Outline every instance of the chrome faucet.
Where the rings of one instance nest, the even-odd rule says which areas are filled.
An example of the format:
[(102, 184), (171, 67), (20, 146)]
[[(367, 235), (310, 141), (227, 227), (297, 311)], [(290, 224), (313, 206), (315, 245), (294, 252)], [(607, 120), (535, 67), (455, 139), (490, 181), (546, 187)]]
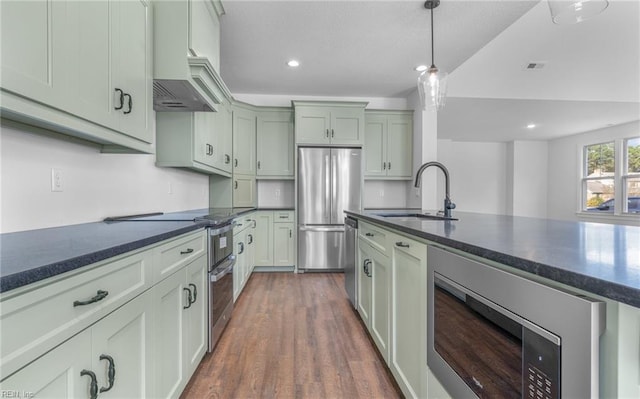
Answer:
[(431, 161), (423, 164), (417, 171), (414, 187), (419, 188), (421, 184), (421, 177), (424, 170), (431, 166), (435, 166), (442, 170), (444, 174), (445, 178), (445, 188), (444, 211), (444, 217), (451, 217), (451, 210), (455, 209), (456, 205), (450, 200), (450, 190), (449, 173), (447, 169), (444, 165), (440, 163), (435, 161)]

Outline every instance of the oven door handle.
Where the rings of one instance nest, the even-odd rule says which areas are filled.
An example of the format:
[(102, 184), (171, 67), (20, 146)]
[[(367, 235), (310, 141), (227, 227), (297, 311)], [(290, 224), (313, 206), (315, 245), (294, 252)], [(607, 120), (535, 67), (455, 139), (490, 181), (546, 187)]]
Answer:
[(212, 275), (211, 274), (210, 281), (212, 282), (216, 282), (220, 280), (226, 275), (232, 272), (235, 262), (226, 268), (222, 271), (216, 274)]

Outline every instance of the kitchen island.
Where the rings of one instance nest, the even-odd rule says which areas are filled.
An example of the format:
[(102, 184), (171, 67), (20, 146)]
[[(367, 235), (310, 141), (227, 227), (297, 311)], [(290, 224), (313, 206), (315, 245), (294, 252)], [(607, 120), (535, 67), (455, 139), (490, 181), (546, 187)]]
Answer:
[[(431, 220), (402, 215), (417, 212), (402, 209), (381, 211), (347, 212), (349, 216), (359, 220), (359, 252), (357, 263), (359, 287), (358, 310), (374, 342), (386, 357), (389, 366), (406, 397), (444, 397), (441, 375), (435, 376), (431, 369), (432, 352), (427, 352), (427, 331), (433, 328), (433, 320), (424, 316), (432, 306), (433, 288), (428, 282), (434, 268), (447, 269), (447, 263), (431, 264), (432, 254), (442, 250), (476, 265), (508, 273), (579, 297), (602, 302), (604, 310), (600, 324), (599, 350), (596, 350), (591, 376), (599, 375), (599, 379), (582, 376), (581, 383), (591, 383), (595, 393), (587, 396), (614, 398), (640, 397), (640, 232), (640, 228), (589, 223), (581, 223), (531, 218), (456, 212), (453, 216), (457, 220)], [(558, 309), (560, 325), (572, 325), (577, 314), (564, 314)], [(520, 291), (516, 291), (517, 300), (532, 303), (542, 303)], [(478, 274), (473, 281), (489, 281)], [(414, 368), (420, 368), (420, 373), (412, 374)], [(512, 287), (504, 286), (504, 290), (513, 292)], [(504, 303), (508, 310), (513, 304)]]

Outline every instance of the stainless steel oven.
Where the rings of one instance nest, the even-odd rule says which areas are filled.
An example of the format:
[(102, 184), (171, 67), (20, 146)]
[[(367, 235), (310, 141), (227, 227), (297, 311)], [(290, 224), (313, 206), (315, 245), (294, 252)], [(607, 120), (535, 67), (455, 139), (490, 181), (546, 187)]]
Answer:
[(233, 224), (229, 223), (222, 226), (209, 227), (209, 287), (208, 291), (209, 305), (209, 340), (208, 351), (211, 352), (214, 348), (226, 326), (231, 316), (233, 309), (233, 269), (236, 261), (233, 253)]
[(605, 327), (605, 303), (596, 300), (535, 282), (508, 272), (435, 247), (428, 247), (428, 366), (452, 397), (556, 399), (561, 397), (594, 398), (599, 396), (599, 338)]

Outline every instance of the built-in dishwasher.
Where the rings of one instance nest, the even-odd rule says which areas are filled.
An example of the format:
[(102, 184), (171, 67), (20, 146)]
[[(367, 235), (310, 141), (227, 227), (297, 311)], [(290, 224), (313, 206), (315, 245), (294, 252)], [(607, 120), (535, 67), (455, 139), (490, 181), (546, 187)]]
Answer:
[(351, 303), (357, 310), (357, 300), (358, 288), (356, 268), (357, 245), (358, 229), (358, 220), (347, 216), (345, 219), (345, 261), (344, 274), (345, 288)]

